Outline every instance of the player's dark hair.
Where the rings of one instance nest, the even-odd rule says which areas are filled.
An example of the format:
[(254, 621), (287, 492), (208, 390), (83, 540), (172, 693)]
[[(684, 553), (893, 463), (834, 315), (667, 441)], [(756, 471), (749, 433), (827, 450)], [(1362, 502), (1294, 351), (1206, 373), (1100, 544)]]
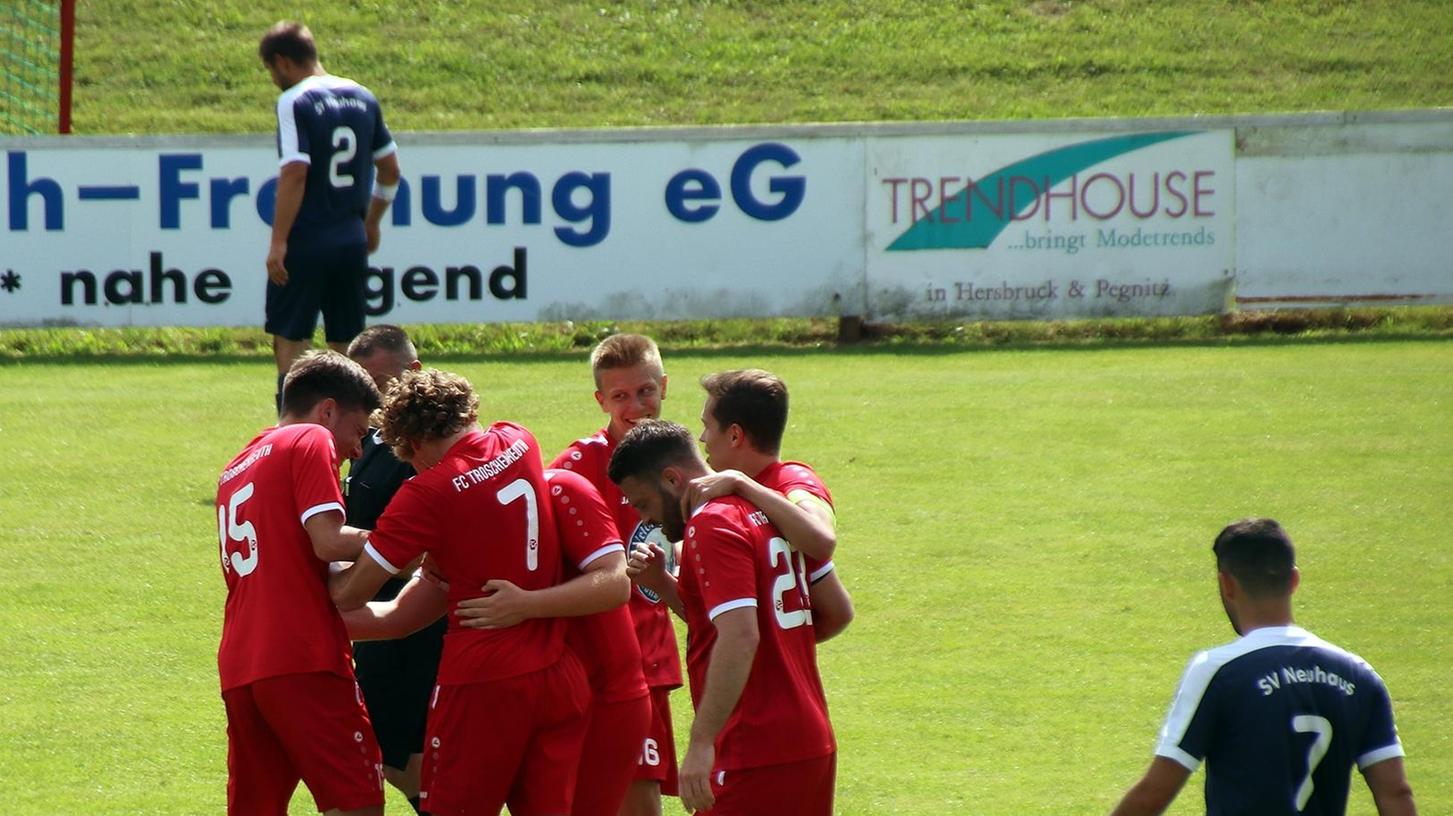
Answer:
[(264, 64), (272, 65), (277, 56), (282, 56), (300, 64), (307, 64), (317, 61), (318, 54), (315, 41), (311, 32), (306, 26), (298, 22), (285, 20), (274, 24), (263, 36), (259, 44), (258, 53)]
[(363, 360), (371, 357), (379, 351), (385, 351), (411, 362), (418, 359), (416, 349), (405, 331), (400, 327), (389, 324), (376, 324), (365, 329), (353, 339), (347, 349), (347, 356), (355, 360)]
[(308, 413), (322, 400), (331, 398), (345, 411), (365, 410), (371, 412), (381, 405), (381, 396), (371, 377), (360, 365), (347, 357), (332, 350), (314, 350), (305, 354), (293, 363), (283, 382), (281, 400), (281, 414), (299, 417)]
[[(399, 451), (407, 452), (414, 443), (446, 438), (474, 424), (478, 417), (478, 397), (467, 380), (459, 375), (434, 369), (406, 371), (389, 390), (382, 407), (373, 418), (385, 443)], [(412, 458), (401, 454), (400, 459)]]
[(1238, 521), (1227, 526), (1216, 537), (1213, 547), (1219, 570), (1233, 576), (1252, 598), (1264, 598), (1283, 596), (1290, 592), (1295, 561), (1294, 547), (1288, 533), (1275, 521), (1268, 518), (1252, 518)]
[(655, 479), (664, 468), (673, 465), (688, 464), (699, 457), (694, 437), (688, 429), (676, 423), (662, 420), (643, 420), (635, 425), (623, 438), (611, 456), (608, 471), (609, 478), (617, 484), (630, 477)]
[(750, 439), (754, 448), (763, 453), (775, 455), (779, 452), (788, 417), (788, 393), (785, 384), (779, 377), (761, 369), (749, 369), (720, 372), (702, 377), (701, 385), (714, 401), (711, 413), (714, 420), (724, 429), (734, 424), (740, 426)]

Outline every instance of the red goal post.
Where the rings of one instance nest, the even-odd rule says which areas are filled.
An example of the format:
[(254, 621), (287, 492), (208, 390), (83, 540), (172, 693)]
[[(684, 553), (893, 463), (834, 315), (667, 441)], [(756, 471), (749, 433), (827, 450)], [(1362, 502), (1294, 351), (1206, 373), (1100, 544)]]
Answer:
[(75, 18), (75, 0), (4, 0), (0, 5), (0, 134), (26, 134), (71, 133), (71, 120)]

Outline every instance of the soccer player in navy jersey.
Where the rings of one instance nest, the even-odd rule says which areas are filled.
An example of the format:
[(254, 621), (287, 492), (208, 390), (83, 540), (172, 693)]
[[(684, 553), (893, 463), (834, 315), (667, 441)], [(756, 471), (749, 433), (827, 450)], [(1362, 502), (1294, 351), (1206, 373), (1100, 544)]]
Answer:
[(1291, 597), (1299, 583), (1292, 541), (1273, 519), (1247, 519), (1227, 526), (1214, 541), (1219, 587), (1226, 614), (1240, 639), (1198, 654), (1190, 662), (1163, 727), (1150, 769), (1126, 794), (1111, 816), (1163, 813), (1201, 761), (1207, 764), (1205, 799), (1208, 816), (1245, 813), (1260, 816), (1345, 814), (1352, 765), (1362, 772), (1381, 816), (1412, 816), (1416, 811), (1386, 689), (1377, 673), (1362, 659), (1318, 638), (1293, 624)]
[(327, 343), (341, 353), (364, 326), (364, 280), (368, 269), (367, 256), (379, 246), (381, 220), (395, 196), (400, 177), (396, 146), (384, 122), (378, 101), (368, 89), (350, 79), (329, 75), (322, 67), (312, 33), (299, 22), (282, 21), (270, 28), (259, 43), (259, 55), (281, 93), (277, 103), (277, 145), (280, 167), (271, 240), (267, 256), (266, 331), (272, 335), (280, 396), (282, 379), (294, 360), (308, 348), (321, 311)]

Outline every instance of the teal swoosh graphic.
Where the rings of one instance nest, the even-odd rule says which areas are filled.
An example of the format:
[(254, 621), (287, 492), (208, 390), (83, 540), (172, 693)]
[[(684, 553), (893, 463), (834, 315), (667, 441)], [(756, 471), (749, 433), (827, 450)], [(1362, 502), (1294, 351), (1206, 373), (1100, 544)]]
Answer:
[[(999, 204), (998, 191), (1003, 183), (1007, 199), (1012, 178), (1026, 179), (1041, 187), (1040, 193), (1083, 170), (1107, 160), (1149, 146), (1193, 134), (1197, 131), (1135, 134), (1111, 137), (1079, 143), (1041, 153), (1003, 167), (973, 182), (992, 201)], [(1012, 213), (1007, 206), (1001, 206), (1002, 215), (996, 214), (980, 199), (972, 212), (972, 220), (964, 220), (962, 216), (969, 204), (970, 188), (966, 185), (964, 190), (945, 200), (927, 215), (915, 222), (887, 247), (887, 251), (987, 248), (1011, 222), (1012, 218), (1035, 201), (1038, 196), (1030, 196)], [(952, 206), (960, 215), (949, 221), (941, 220), (940, 216)]]

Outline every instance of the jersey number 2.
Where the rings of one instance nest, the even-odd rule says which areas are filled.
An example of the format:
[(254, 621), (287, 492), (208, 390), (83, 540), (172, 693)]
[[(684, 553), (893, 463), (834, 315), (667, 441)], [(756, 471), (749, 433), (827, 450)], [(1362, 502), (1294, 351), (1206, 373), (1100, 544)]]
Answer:
[(1293, 717), (1291, 725), (1296, 733), (1315, 733), (1316, 737), (1308, 752), (1307, 775), (1296, 791), (1296, 808), (1299, 813), (1303, 811), (1311, 798), (1314, 788), (1312, 777), (1315, 770), (1328, 751), (1333, 735), (1332, 723), (1324, 717), (1315, 715), (1299, 715)]
[(335, 128), (332, 134), (332, 144), (334, 151), (329, 168), (329, 180), (333, 187), (340, 188), (347, 188), (354, 185), (354, 177), (346, 171), (347, 167), (357, 153), (357, 136), (353, 129), (347, 126), (340, 126)]
[[(806, 577), (805, 557), (792, 549), (785, 539), (774, 537), (769, 542), (770, 564), (774, 570), (778, 568), (779, 558), (787, 570), (777, 575), (773, 587), (773, 601), (775, 618), (780, 628), (787, 630), (811, 624), (812, 620), (810, 608), (807, 604), (808, 592)], [(785, 611), (786, 606), (785, 597), (788, 593), (800, 589), (802, 608), (789, 612)]]
[[(237, 516), (238, 508), (253, 495), (254, 487), (253, 482), (249, 482), (233, 493), (226, 507), (218, 506), (219, 534), (222, 564), (225, 573), (230, 567), (240, 578), (250, 574), (257, 568), (259, 555), (257, 538), (255, 528), (250, 521), (238, 522)], [(234, 552), (229, 555), (227, 551), (229, 541), (243, 542), (247, 544), (248, 556), (244, 558), (240, 552)]]

